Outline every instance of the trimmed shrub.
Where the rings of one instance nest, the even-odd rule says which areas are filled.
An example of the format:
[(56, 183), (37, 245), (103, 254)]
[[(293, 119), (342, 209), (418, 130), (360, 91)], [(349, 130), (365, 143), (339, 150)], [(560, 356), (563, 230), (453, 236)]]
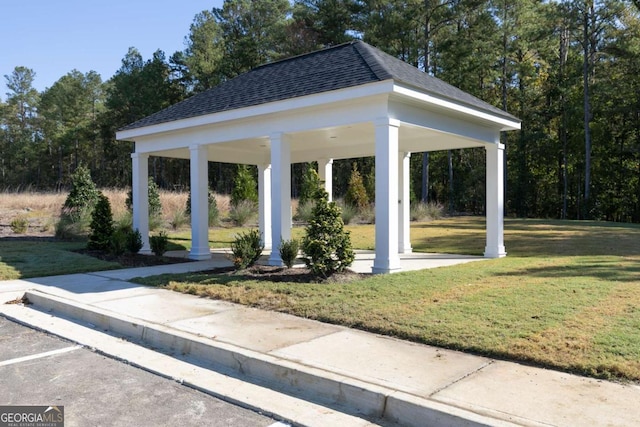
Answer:
[(257, 215), (257, 203), (252, 201), (247, 200), (243, 200), (236, 204), (231, 206), (229, 213), (229, 217), (236, 226), (244, 226)]
[(150, 236), (150, 246), (153, 253), (157, 256), (163, 256), (167, 250), (168, 244), (168, 237), (165, 231), (160, 231), (158, 235)]
[(255, 264), (255, 263), (260, 257), (264, 248), (259, 231), (255, 229), (239, 234), (231, 244), (232, 258), (232, 262), (237, 269), (245, 269)]
[(90, 226), (91, 231), (87, 246), (90, 249), (103, 250), (107, 250), (111, 247), (111, 242), (114, 231), (113, 218), (110, 203), (107, 197), (103, 193), (99, 193), (97, 202), (92, 214), (92, 220)]
[(247, 165), (238, 165), (237, 171), (234, 180), (234, 186), (231, 195), (231, 205), (235, 206), (244, 201), (250, 201), (257, 204), (258, 202), (257, 184)]
[(127, 244), (128, 234), (126, 230), (120, 229), (116, 229), (113, 233), (110, 240), (109, 245), (109, 252), (113, 255), (123, 255), (127, 250)]
[(291, 240), (281, 240), (280, 244), (278, 248), (281, 258), (283, 262), (288, 268), (292, 267), (298, 255), (300, 245), (299, 240), (293, 239)]
[(10, 223), (10, 228), (14, 233), (19, 234), (24, 234), (28, 231), (29, 223), (28, 219), (24, 216), (20, 215), (13, 219)]
[(142, 242), (142, 238), (141, 234), (138, 229), (133, 230), (129, 229), (126, 234), (126, 250), (130, 253), (135, 254), (139, 252), (142, 248), (143, 244)]
[(341, 217), (340, 208), (333, 202), (328, 202), (328, 193), (323, 189), (319, 189), (315, 196), (316, 205), (313, 211), (313, 217), (305, 230), (306, 234), (303, 240), (302, 249), (305, 255), (305, 263), (314, 274), (325, 278), (335, 273), (344, 271), (355, 260), (355, 254), (352, 248), (348, 230), (344, 230), (344, 224)]

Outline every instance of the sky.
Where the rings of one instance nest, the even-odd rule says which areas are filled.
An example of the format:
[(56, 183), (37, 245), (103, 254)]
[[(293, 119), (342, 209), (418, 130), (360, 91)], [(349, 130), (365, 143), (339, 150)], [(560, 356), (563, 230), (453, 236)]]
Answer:
[(121, 67), (121, 61), (130, 47), (137, 47), (146, 62), (158, 48), (163, 50), (168, 58), (175, 52), (185, 48), (184, 41), (194, 17), (200, 11), (222, 6), (222, 0), (109, 0), (105, 1), (85, 0), (0, 0), (0, 100), (7, 100), (6, 75), (10, 75), (16, 66), (24, 66), (36, 71), (34, 86), (39, 92), (51, 86), (60, 78), (74, 69), (84, 73), (92, 70), (98, 72), (105, 82)]

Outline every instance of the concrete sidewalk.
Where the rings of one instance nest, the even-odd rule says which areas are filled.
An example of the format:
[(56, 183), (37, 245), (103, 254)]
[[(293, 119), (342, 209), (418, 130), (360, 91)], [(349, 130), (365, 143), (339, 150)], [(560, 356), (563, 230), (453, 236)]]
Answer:
[[(230, 400), (278, 416), (286, 421), (301, 425), (424, 425), (633, 426), (640, 420), (640, 387), (596, 380), (417, 344), (300, 318), (129, 283), (132, 277), (207, 269), (220, 266), (220, 259), (169, 266), (122, 270), (0, 282), (0, 303), (22, 297), (25, 293), (33, 305), (0, 304), (0, 315), (43, 329)], [(111, 336), (125, 337), (128, 341), (116, 340)]]

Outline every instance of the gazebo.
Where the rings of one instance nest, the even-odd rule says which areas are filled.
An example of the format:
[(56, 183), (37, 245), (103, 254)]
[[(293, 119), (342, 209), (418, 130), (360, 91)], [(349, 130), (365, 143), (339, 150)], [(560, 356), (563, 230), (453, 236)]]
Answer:
[(291, 163), (318, 161), (320, 178), (331, 196), (333, 160), (375, 155), (375, 256), (372, 273), (387, 273), (400, 269), (399, 254), (411, 252), (409, 220), (409, 162), (411, 153), (477, 147), (484, 147), (486, 152), (486, 244), (484, 256), (493, 258), (506, 256), (503, 238), (503, 165), (504, 147), (500, 142), (500, 132), (521, 129), (519, 119), (361, 41), (355, 41), (261, 66), (127, 126), (117, 132), (116, 139), (136, 142), (133, 157), (133, 225), (143, 236), (143, 252), (149, 252), (148, 191), (148, 159), (150, 155), (190, 160), (192, 246), (189, 257), (198, 260), (209, 258), (207, 205), (209, 161), (257, 165), (259, 194), (259, 226), (265, 248), (271, 248), (270, 265), (283, 265), (277, 246), (280, 241), (291, 238)]

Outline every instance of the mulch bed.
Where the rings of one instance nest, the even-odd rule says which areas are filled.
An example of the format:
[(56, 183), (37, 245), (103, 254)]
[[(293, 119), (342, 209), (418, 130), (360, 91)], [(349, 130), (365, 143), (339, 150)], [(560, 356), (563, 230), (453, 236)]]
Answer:
[(189, 262), (193, 262), (193, 260), (186, 258), (178, 258), (163, 256), (132, 254), (114, 255), (107, 252), (96, 250), (81, 249), (74, 252), (79, 253), (106, 261), (116, 262), (125, 267), (142, 267), (163, 265)]
[(310, 283), (347, 283), (359, 280), (369, 276), (365, 274), (356, 273), (350, 270), (334, 274), (327, 278), (316, 277), (308, 268), (303, 268), (299, 267), (293, 268), (259, 265), (255, 265), (251, 267), (243, 270), (237, 270), (232, 267), (228, 267), (213, 269), (201, 272), (205, 274), (223, 274), (240, 277), (246, 279), (262, 281), (277, 282)]

